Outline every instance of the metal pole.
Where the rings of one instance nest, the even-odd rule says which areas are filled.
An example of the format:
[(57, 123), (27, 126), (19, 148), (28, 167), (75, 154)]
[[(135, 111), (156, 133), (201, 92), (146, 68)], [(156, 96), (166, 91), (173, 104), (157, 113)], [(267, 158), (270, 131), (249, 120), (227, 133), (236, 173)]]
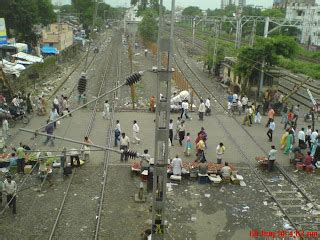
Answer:
[[(264, 75), (265, 61), (265, 57), (263, 57), (261, 67), (261, 72), (259, 85), (258, 94), (259, 92), (259, 97), (261, 97), (263, 91)], [(267, 38), (269, 29), (269, 23), (270, 19), (271, 18), (267, 17), (265, 22), (264, 33), (264, 38)]]
[(249, 46), (252, 47), (253, 47), (255, 40), (256, 30), (257, 22), (255, 19), (253, 23), (253, 27), (252, 29), (250, 41)]
[[(169, 151), (169, 129), (168, 129), (170, 117), (170, 110), (171, 88), (173, 45), (175, 14), (175, 0), (172, 0), (171, 13), (171, 29), (169, 38), (163, 34), (163, 16), (162, 10), (163, 0), (160, 0), (159, 13), (158, 51), (158, 70), (157, 93), (157, 101), (155, 131), (155, 155), (154, 159), (155, 161), (153, 175), (153, 192), (152, 215), (152, 235), (151, 240), (163, 240), (165, 232), (165, 220), (164, 216), (166, 204), (166, 192), (167, 170)], [(162, 68), (161, 59), (161, 54), (166, 54), (168, 64), (165, 69)], [(160, 99), (160, 86), (165, 87), (164, 97)]]
[(194, 49), (195, 39), (195, 34), (196, 20), (194, 17), (192, 20), (192, 41), (193, 47)]

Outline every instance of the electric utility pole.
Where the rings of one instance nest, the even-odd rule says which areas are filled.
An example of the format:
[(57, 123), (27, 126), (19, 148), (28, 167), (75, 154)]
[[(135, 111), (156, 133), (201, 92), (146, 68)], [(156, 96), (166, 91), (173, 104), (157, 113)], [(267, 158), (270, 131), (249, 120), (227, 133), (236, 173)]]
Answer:
[[(263, 89), (264, 75), (264, 70), (266, 62), (265, 61), (265, 57), (263, 57), (261, 66), (261, 70), (259, 86), (259, 92), (258, 90), (259, 98), (262, 94)], [(268, 16), (265, 21), (264, 34), (264, 38), (267, 38), (268, 37), (269, 27), (269, 23), (270, 19)]]
[[(173, 45), (174, 28), (175, 18), (175, 0), (172, 0), (171, 13), (171, 23), (170, 36), (163, 28), (165, 27), (163, 15), (163, 0), (160, 0), (159, 13), (158, 51), (158, 62), (157, 71), (158, 75), (157, 88), (157, 98), (155, 128), (155, 148), (153, 180), (153, 192), (152, 215), (152, 240), (163, 240), (165, 231), (165, 221), (166, 193), (167, 171), (169, 148), (169, 128), (170, 110), (171, 88), (172, 69)], [(162, 66), (161, 57), (164, 55), (167, 59), (167, 66)], [(162, 93), (164, 97), (160, 98), (160, 93)]]

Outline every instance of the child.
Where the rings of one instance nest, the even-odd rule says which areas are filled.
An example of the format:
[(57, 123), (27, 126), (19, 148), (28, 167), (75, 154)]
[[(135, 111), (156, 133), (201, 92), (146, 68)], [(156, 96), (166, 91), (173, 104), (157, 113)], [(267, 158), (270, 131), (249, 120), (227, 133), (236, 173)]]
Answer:
[(186, 137), (185, 141), (186, 139), (185, 154), (186, 156), (190, 156), (191, 151), (192, 147), (191, 139), (189, 131), (186, 136)]

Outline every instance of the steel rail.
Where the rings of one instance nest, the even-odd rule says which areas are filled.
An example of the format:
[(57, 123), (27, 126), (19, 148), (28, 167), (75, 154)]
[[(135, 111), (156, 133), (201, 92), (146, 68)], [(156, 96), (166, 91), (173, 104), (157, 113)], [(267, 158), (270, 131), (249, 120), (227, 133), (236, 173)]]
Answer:
[[(291, 92), (291, 89), (287, 86), (283, 82), (283, 80), (290, 83), (295, 84), (302, 82), (294, 76), (289, 76), (291, 75), (286, 74), (286, 77), (282, 77), (281, 79), (282, 81), (279, 81), (279, 86), (285, 89), (287, 89), (287, 91), (286, 91), (282, 89), (278, 89), (278, 91), (284, 94), (287, 94)], [(293, 101), (298, 103), (308, 108), (308, 110), (311, 106), (310, 104), (306, 103), (307, 102), (310, 102), (310, 99), (304, 95), (303, 95), (297, 91), (295, 94), (305, 100), (305, 102), (293, 97), (293, 96), (290, 97)], [(316, 86), (309, 83), (305, 83), (303, 87), (301, 88), (305, 90), (308, 88), (316, 95), (320, 96), (320, 88)], [(178, 37), (183, 38), (183, 41), (192, 43), (191, 42), (191, 40), (190, 40), (183, 35), (182, 36), (181, 32), (176, 34)], [(201, 51), (205, 52), (205, 47), (199, 43), (195, 42), (196, 47), (198, 47)], [(262, 71), (260, 69), (256, 68), (258, 71)], [(202, 40), (198, 40), (202, 42), (204, 41)]]
[[(77, 70), (86, 58), (88, 58), (88, 56), (90, 53), (90, 46), (89, 44), (88, 52), (82, 56), (82, 57), (79, 62), (72, 71), (65, 76), (65, 78), (58, 86), (54, 91), (47, 99), (48, 100), (50, 100), (61, 88), (68, 80), (71, 75)], [(93, 56), (90, 61), (88, 65), (87, 69), (90, 67), (97, 55), (97, 53), (93, 53)], [(102, 36), (98, 39), (97, 44), (98, 45), (100, 45), (104, 38), (104, 36)], [(73, 88), (70, 94), (70, 96), (72, 92), (73, 92), (75, 87), (73, 87)], [(78, 84), (76, 82), (75, 86)]]
[[(214, 115), (214, 116), (219, 124), (224, 130), (241, 154), (247, 161), (251, 169), (265, 188), (269, 194), (274, 200), (292, 225), (296, 230), (300, 230), (296, 223), (293, 220), (282, 206), (280, 202), (276, 198), (269, 187), (266, 184), (264, 180), (255, 168), (252, 162), (232, 136), (229, 130), (224, 126), (222, 122), (218, 117)], [(224, 109), (226, 109), (219, 99), (217, 99), (207, 86), (202, 82), (198, 76), (185, 60), (182, 56), (180, 50), (176, 46), (177, 51), (181, 58), (184, 63), (190, 71), (191, 71), (198, 81), (197, 81), (208, 93), (208, 94), (216, 99), (218, 104)], [(287, 174), (285, 172), (282, 167), (277, 164), (275, 166), (279, 169), (280, 173), (286, 178), (288, 182), (295, 186), (302, 194), (305, 199), (310, 202), (314, 202), (305, 192), (301, 187), (297, 185), (293, 179)], [(265, 149), (264, 149), (257, 143), (249, 132), (233, 117), (233, 118), (246, 133), (250, 139), (252, 139), (262, 152), (266, 153)], [(197, 93), (197, 91), (189, 80), (188, 82), (193, 90)], [(177, 60), (175, 56), (175, 61), (178, 66)], [(199, 92), (197, 95), (200, 96)]]
[[(95, 104), (91, 114), (91, 118), (87, 128), (86, 131), (86, 136), (90, 136), (90, 135), (95, 119), (99, 100), (101, 97), (106, 95), (106, 93), (102, 94), (101, 93), (104, 86), (105, 85), (106, 75), (108, 68), (112, 55), (112, 51), (111, 47), (109, 48), (110, 52), (109, 55), (107, 59), (107, 62), (105, 70), (104, 75), (101, 81), (98, 94), (98, 98), (93, 101), (88, 102), (88, 103), (83, 105), (79, 108), (77, 108), (77, 110), (95, 101)], [(57, 228), (59, 220), (60, 220), (62, 213), (64, 205), (65, 205), (66, 199), (68, 195), (72, 181), (77, 171), (76, 172), (76, 168), (73, 172), (63, 198), (54, 224), (49, 237), (49, 240), (52, 240)], [(81, 148), (84, 146), (83, 141), (81, 147)]]
[[(110, 155), (110, 151), (106, 151), (104, 156), (103, 177), (103, 182), (100, 195), (100, 199), (98, 207), (96, 221), (96, 225), (94, 233), (94, 239), (97, 240), (99, 239), (99, 234), (101, 223), (101, 218), (104, 200), (104, 193), (106, 189), (107, 183), (108, 170)], [(114, 120), (115, 104), (116, 94), (116, 90), (113, 95), (114, 104), (112, 106), (111, 117), (109, 121), (110, 123), (109, 128), (107, 134), (107, 143), (106, 143), (109, 148), (111, 147), (111, 143), (113, 128), (112, 124)], [(119, 74), (119, 70), (120, 66), (119, 59), (118, 59), (117, 70), (117, 78), (115, 81), (115, 86), (116, 88), (118, 84)], [(118, 55), (117, 53), (117, 59), (121, 55), (121, 51)]]

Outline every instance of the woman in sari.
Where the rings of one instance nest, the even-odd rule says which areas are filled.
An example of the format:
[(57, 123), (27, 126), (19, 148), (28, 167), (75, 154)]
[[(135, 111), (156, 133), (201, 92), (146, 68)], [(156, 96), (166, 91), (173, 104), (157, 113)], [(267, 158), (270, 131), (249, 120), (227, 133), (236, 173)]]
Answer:
[(285, 147), (288, 135), (289, 135), (289, 129), (286, 130), (286, 131), (282, 136), (280, 140), (280, 148), (282, 151)]
[(284, 150), (284, 154), (288, 155), (292, 148), (293, 142), (293, 132), (294, 131), (290, 130), (286, 140), (286, 142)]

